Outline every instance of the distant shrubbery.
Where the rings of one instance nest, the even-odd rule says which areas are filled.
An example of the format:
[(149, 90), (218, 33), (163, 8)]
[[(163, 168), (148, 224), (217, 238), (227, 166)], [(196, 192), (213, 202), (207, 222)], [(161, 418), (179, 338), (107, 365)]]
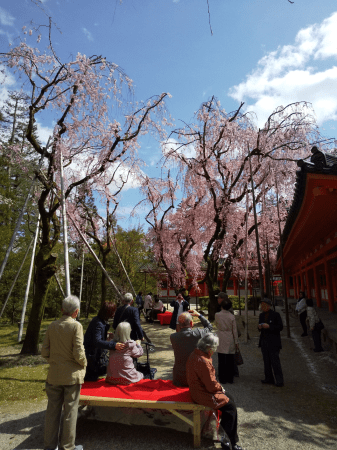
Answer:
[[(208, 295), (203, 297), (199, 297), (198, 299), (198, 303), (200, 307), (200, 309), (204, 309), (207, 310), (208, 308), (209, 299)], [(239, 296), (229, 295), (229, 297), (233, 304), (233, 309), (235, 310), (239, 310)], [(254, 307), (254, 297), (250, 295), (248, 297), (248, 309), (253, 311)], [(241, 295), (240, 302), (240, 306), (243, 311), (245, 307), (245, 297)], [(260, 303), (260, 296), (256, 296), (258, 297), (255, 297), (255, 309), (258, 309), (258, 307)]]

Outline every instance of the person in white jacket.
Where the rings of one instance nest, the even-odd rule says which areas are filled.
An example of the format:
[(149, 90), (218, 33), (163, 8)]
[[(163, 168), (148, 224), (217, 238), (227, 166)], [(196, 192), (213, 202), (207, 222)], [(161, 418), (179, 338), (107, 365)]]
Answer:
[(217, 334), (219, 338), (219, 345), (217, 350), (218, 356), (218, 372), (219, 382), (222, 384), (234, 382), (234, 358), (235, 352), (239, 350), (239, 346), (238, 335), (235, 317), (229, 310), (232, 306), (232, 302), (229, 300), (224, 300), (221, 304), (221, 311), (215, 314), (215, 323), (217, 327)]
[(303, 332), (301, 336), (303, 337), (308, 335), (306, 322), (307, 314), (307, 308), (305, 294), (303, 291), (300, 291), (300, 296), (297, 302), (295, 309), (299, 316), (300, 322), (302, 326)]
[(313, 306), (313, 301), (312, 299), (308, 299), (306, 300), (307, 310), (307, 321), (312, 334), (313, 339), (314, 343), (314, 351), (317, 352), (322, 352), (325, 350), (322, 348), (321, 341), (321, 329), (319, 325), (321, 321), (320, 320)]

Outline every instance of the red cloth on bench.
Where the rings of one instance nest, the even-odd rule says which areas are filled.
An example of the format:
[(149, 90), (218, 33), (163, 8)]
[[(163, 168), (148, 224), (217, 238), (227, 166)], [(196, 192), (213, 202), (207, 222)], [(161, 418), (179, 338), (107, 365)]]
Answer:
[(131, 384), (127, 386), (118, 385), (118, 386), (111, 385), (105, 382), (105, 379), (94, 382), (85, 382), (82, 386), (80, 395), (125, 399), (164, 401), (169, 401), (187, 403), (193, 403), (189, 391), (189, 387), (183, 388), (174, 386), (171, 380), (160, 380), (162, 379), (152, 380), (144, 379), (136, 383)]
[(159, 320), (161, 325), (168, 324), (170, 324), (171, 318), (173, 314), (172, 312), (166, 311), (165, 313), (161, 313), (157, 315), (157, 319)]

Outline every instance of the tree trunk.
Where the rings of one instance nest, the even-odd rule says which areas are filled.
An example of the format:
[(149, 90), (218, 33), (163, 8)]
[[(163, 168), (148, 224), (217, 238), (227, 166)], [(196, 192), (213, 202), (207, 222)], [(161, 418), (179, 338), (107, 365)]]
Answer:
[(56, 266), (57, 254), (53, 253), (50, 245), (41, 246), (36, 258), (36, 267), (35, 280), (36, 288), (34, 296), (26, 334), (21, 352), (21, 354), (39, 354), (39, 334), (49, 287), (52, 278), (56, 272)]

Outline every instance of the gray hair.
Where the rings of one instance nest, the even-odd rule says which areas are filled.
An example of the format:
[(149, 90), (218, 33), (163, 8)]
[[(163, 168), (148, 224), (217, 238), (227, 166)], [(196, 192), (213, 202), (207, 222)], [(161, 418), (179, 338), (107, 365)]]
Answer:
[(216, 351), (219, 344), (219, 337), (212, 333), (208, 333), (198, 341), (197, 346), (197, 348), (207, 354), (210, 349), (214, 352)]
[(131, 293), (127, 293), (124, 295), (123, 302), (125, 304), (127, 304), (132, 302), (133, 300), (133, 295)]
[(178, 323), (179, 323), (181, 327), (188, 327), (190, 326), (190, 322), (193, 321), (191, 314), (187, 312), (183, 312), (178, 318)]
[(80, 302), (77, 296), (71, 295), (63, 299), (62, 303), (62, 307), (63, 313), (65, 313), (67, 315), (71, 315), (78, 309), (80, 309)]
[(123, 322), (119, 323), (115, 331), (114, 337), (114, 341), (117, 342), (125, 343), (126, 341), (130, 339), (131, 329), (131, 325), (127, 322)]

